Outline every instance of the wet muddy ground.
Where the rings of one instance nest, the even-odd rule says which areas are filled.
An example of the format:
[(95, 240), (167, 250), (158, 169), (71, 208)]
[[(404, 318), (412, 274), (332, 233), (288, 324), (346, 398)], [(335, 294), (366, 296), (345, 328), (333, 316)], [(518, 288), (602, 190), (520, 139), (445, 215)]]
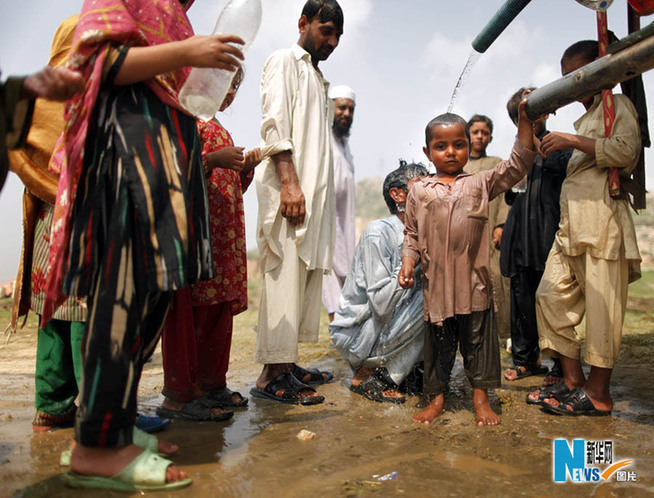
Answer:
[[(494, 407), (502, 413), (502, 425), (480, 429), (474, 425), (470, 389), (458, 363), (447, 398), (445, 414), (431, 426), (420, 426), (410, 421), (419, 398), (410, 396), (404, 405), (394, 406), (370, 402), (348, 391), (351, 372), (335, 351), (327, 347), (328, 340), (325, 326), (319, 344), (301, 345), (300, 364), (334, 371), (335, 381), (318, 389), (326, 398), (325, 404), (308, 407), (281, 405), (253, 398), (248, 409), (237, 411), (232, 421), (217, 423), (175, 422), (161, 435), (182, 447), (173, 461), (188, 472), (195, 482), (190, 488), (169, 494), (180, 497), (245, 496), (263, 497), (328, 496), (570, 496), (622, 497), (654, 496), (654, 301), (647, 297), (631, 301), (622, 356), (613, 376), (614, 416), (609, 418), (566, 418), (552, 416), (524, 403), (525, 394), (540, 383), (542, 377), (526, 378), (496, 390), (491, 399)], [(36, 335), (33, 321), (0, 351), (0, 496), (48, 497), (53, 496), (114, 496), (112, 492), (73, 490), (64, 487), (58, 454), (69, 445), (73, 429), (32, 434), (34, 358)], [(637, 482), (617, 482), (615, 473), (610, 480), (592, 484), (552, 483), (552, 439), (613, 440), (614, 462), (629, 458), (635, 461), (629, 468), (637, 474)], [(237, 318), (228, 386), (247, 394), (260, 369), (252, 363), (255, 340), (252, 325), (257, 313), (252, 309)], [(151, 415), (161, 401), (162, 374), (161, 355), (159, 351), (145, 369), (140, 388), (140, 410)], [(316, 433), (315, 439), (303, 442), (296, 437), (303, 428)], [(503, 351), (503, 365), (510, 365), (509, 355)], [(391, 473), (393, 480), (378, 480)]]

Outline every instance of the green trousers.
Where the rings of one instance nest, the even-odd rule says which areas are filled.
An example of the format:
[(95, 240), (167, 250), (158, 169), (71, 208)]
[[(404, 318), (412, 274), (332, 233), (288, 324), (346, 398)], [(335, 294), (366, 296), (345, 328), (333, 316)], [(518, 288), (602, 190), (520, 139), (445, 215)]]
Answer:
[(35, 403), (36, 413), (33, 425), (56, 426), (73, 423), (76, 408), (75, 402), (81, 377), (82, 365), (81, 344), (85, 327), (83, 322), (72, 322), (52, 319), (47, 323), (44, 329), (38, 329), (35, 382)]

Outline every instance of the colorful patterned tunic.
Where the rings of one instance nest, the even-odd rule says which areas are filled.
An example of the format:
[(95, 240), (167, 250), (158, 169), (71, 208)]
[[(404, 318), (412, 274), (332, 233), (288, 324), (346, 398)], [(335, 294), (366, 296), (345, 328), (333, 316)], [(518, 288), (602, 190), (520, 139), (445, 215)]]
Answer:
[[(253, 171), (243, 174), (228, 169), (214, 168), (207, 179), (207, 186), (209, 206), (212, 250), (215, 278), (192, 285), (193, 304), (197, 306), (211, 305), (226, 302), (232, 302), (232, 314), (235, 315), (247, 309), (247, 265), (243, 197), (243, 193), (252, 181)], [(198, 121), (198, 130), (203, 144), (202, 157), (207, 169), (207, 154), (234, 145), (230, 134), (215, 121), (206, 122)]]

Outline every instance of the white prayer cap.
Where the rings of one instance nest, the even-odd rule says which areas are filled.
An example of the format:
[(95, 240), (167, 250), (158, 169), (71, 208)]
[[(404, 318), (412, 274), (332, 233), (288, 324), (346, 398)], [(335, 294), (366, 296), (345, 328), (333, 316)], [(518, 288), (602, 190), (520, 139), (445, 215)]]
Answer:
[(355, 101), (355, 94), (353, 90), (349, 87), (345, 85), (337, 85), (329, 88), (329, 98), (331, 99), (346, 98)]

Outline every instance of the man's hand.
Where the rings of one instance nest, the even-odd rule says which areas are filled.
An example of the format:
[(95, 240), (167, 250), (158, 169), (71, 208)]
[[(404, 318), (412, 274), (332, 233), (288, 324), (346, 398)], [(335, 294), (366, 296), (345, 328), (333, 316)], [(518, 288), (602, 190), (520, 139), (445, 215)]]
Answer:
[(280, 195), (281, 207), (281, 213), (292, 225), (301, 226), (304, 222), (306, 211), (305, 198), (298, 182), (294, 183), (282, 184)]
[(33, 99), (39, 97), (51, 100), (60, 101), (67, 101), (76, 93), (81, 92), (84, 88), (84, 81), (81, 74), (62, 67), (53, 68), (47, 65), (44, 69), (27, 77), (23, 84), (23, 90), (22, 97), (28, 99)]
[(272, 156), (272, 158), (281, 182), (280, 201), (280, 209), (281, 215), (287, 219), (292, 225), (301, 226), (304, 222), (306, 211), (306, 203), (304, 195), (300, 186), (291, 151), (284, 151)]

